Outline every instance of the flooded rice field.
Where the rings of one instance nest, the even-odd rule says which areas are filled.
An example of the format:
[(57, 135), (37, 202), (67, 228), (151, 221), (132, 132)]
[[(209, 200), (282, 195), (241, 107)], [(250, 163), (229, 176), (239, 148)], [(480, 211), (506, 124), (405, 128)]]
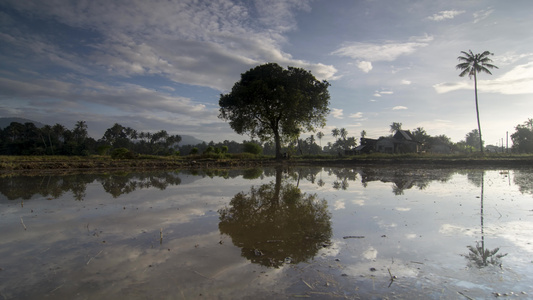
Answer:
[(525, 299), (533, 297), (533, 169), (495, 170), (474, 169), (470, 170), (414, 168), (321, 168), (296, 167), (287, 169), (256, 169), (244, 170), (90, 174), (4, 177), (0, 179), (0, 299), (287, 299), (300, 298), (323, 299), (481, 299), (494, 298)]

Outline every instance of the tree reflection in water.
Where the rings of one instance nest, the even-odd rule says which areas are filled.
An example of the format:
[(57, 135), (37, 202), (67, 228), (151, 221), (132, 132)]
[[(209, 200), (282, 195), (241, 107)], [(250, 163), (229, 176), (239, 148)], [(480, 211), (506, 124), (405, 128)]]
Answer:
[(241, 248), (242, 255), (254, 263), (277, 268), (287, 262), (296, 263), (303, 262), (313, 258), (317, 253), (319, 249), (328, 245), (332, 234), (331, 217), (325, 200), (318, 200), (316, 194), (310, 195), (301, 192), (299, 188), (287, 181), (283, 182), (281, 169), (276, 169), (276, 178), (275, 182), (251, 188), (249, 193), (242, 192), (235, 195), (228, 206), (219, 210), (219, 231), (231, 237), (234, 245)]
[(464, 255), (470, 262), (470, 263), (479, 268), (485, 267), (490, 265), (499, 266), (501, 267), (501, 258), (508, 254), (498, 254), (499, 250), (499, 246), (493, 250), (485, 249), (484, 224), (484, 170), (480, 170), (477, 172), (468, 172), (468, 180), (475, 184), (477, 186), (481, 188), (480, 195), (480, 213), (481, 235), (481, 243), (476, 241), (476, 246), (466, 246), (469, 250), (468, 254)]

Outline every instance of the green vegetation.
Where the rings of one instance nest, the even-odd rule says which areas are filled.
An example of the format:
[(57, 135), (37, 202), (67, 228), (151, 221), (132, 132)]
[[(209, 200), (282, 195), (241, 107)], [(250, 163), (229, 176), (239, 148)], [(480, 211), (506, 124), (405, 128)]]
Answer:
[(316, 127), (323, 127), (329, 110), (328, 106), (330, 96), (328, 90), (330, 84), (326, 81), (318, 81), (310, 72), (300, 68), (289, 67), (285, 69), (274, 63), (268, 63), (251, 69), (241, 75), (241, 80), (235, 83), (230, 93), (221, 95), (219, 102), (220, 108), (219, 118), (229, 121), (231, 128), (239, 134), (249, 134), (253, 137), (257, 137), (262, 141), (274, 141), (276, 158), (282, 159), (282, 144), (297, 139), (302, 132), (314, 132)]

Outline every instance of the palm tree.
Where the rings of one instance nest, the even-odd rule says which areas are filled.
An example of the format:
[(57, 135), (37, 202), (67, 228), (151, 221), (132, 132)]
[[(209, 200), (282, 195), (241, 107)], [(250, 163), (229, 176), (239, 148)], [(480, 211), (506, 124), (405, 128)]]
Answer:
[(340, 132), (338, 128), (336, 128), (332, 130), (332, 134), (335, 138), (336, 140), (337, 138), (340, 134)]
[(402, 124), (402, 123), (397, 122), (393, 122), (390, 126), (390, 132), (393, 133), (399, 130), (401, 130)]
[(324, 133), (323, 133), (319, 131), (316, 135), (319, 140), (320, 144), (320, 147), (322, 151), (321, 140), (324, 136)]
[(476, 111), (478, 127), (480, 144), (480, 150), (483, 154), (483, 144), (480, 124), (478, 104), (477, 87), (477, 73), (482, 72), (492, 75), (489, 69), (498, 68), (498, 67), (492, 64), (492, 60), (487, 56), (494, 54), (486, 50), (482, 53), (474, 54), (470, 49), (469, 52), (461, 51), (464, 56), (459, 56), (457, 59), (461, 62), (455, 68), (461, 70), (460, 77), (464, 77), (466, 74), (470, 78), (474, 77), (475, 97)]

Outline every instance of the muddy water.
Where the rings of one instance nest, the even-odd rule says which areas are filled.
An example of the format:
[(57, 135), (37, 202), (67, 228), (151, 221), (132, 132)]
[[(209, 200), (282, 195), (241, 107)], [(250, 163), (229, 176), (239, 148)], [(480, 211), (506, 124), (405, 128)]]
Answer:
[(533, 169), (497, 170), (418, 169), (408, 168), (291, 168), (195, 172), (112, 173), (91, 175), (14, 177), (0, 178), (0, 299), (278, 299), (301, 298), (326, 299), (483, 299), (497, 296), (527, 299), (533, 297)]

